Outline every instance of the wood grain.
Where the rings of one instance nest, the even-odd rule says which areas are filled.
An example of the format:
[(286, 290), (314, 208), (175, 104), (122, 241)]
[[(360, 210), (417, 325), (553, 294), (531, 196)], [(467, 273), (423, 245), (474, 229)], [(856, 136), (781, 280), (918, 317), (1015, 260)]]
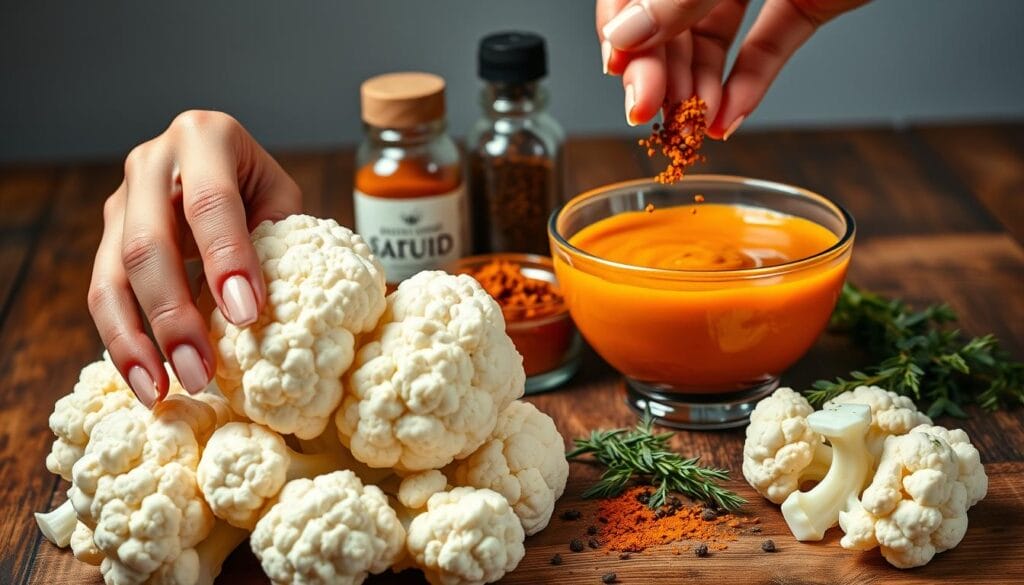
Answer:
[[(858, 219), (858, 236), (850, 277), (860, 285), (918, 303), (948, 302), (960, 313), (963, 329), (970, 334), (996, 333), (1018, 359), (1024, 351), (1024, 253), (1020, 245), (1024, 222), (1019, 192), (1024, 174), (1024, 124), (918, 128), (901, 132), (879, 129), (740, 133), (725, 143), (708, 143), (703, 171), (753, 176), (808, 186), (845, 204)], [(99, 236), (101, 203), (120, 181), (120, 162), (107, 165), (0, 170), (0, 274), (14, 275), (0, 283), (0, 408), (0, 583), (101, 584), (97, 569), (77, 562), (39, 537), (30, 513), (60, 504), (67, 486), (48, 475), (42, 462), (52, 440), (45, 421), (55, 399), (70, 390), (80, 367), (101, 350), (83, 301), (93, 254)], [(823, 544), (799, 544), (789, 537), (779, 513), (738, 480), (732, 485), (751, 500), (749, 511), (762, 519), (764, 534), (746, 537), (704, 560), (663, 547), (623, 562), (603, 551), (569, 554), (566, 543), (586, 525), (555, 520), (547, 530), (527, 540), (527, 557), (505, 583), (599, 583), (603, 572), (615, 571), (622, 583), (707, 582), (796, 584), (897, 583), (1024, 583), (1024, 565), (1019, 559), (1024, 533), (1024, 420), (1021, 410), (987, 415), (971, 408), (968, 420), (942, 419), (942, 424), (965, 427), (982, 453), (990, 478), (990, 495), (970, 513), (971, 527), (963, 543), (921, 570), (894, 570), (874, 553), (855, 553), (838, 548), (834, 534)], [(588, 349), (579, 375), (564, 388), (529, 399), (554, 417), (566, 439), (600, 427), (628, 426), (636, 420), (624, 403), (620, 376)], [(634, 138), (594, 137), (570, 141), (565, 151), (567, 196), (610, 182), (650, 175), (657, 165), (636, 148)], [(302, 188), (307, 211), (351, 221), (352, 152), (347, 151), (285, 154), (278, 159)], [(795, 388), (864, 365), (864, 355), (844, 339), (827, 333), (783, 379)], [(742, 430), (710, 433), (680, 432), (672, 446), (714, 465), (740, 469)], [(243, 546), (229, 559), (220, 583), (266, 583), (251, 553)], [(559, 508), (593, 509), (578, 496), (598, 471), (573, 463), (572, 479)], [(369, 583), (423, 583), (412, 571), (373, 577)], [(759, 549), (761, 538), (773, 538), (781, 551), (770, 556)], [(566, 564), (555, 569), (547, 563), (554, 552), (561, 552)]]

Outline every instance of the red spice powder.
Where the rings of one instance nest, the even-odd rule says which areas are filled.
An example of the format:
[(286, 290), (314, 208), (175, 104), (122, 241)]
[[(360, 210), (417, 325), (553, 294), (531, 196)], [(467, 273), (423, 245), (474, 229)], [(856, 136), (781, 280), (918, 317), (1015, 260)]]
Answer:
[(711, 520), (702, 519), (703, 506), (691, 505), (663, 508), (659, 511), (652, 510), (646, 505), (644, 495), (650, 493), (651, 488), (639, 486), (627, 490), (615, 498), (601, 500), (598, 511), (599, 517), (608, 520), (601, 523), (599, 537), (602, 546), (614, 551), (641, 552), (652, 546), (687, 540), (706, 544), (710, 550), (722, 550), (728, 547), (728, 543), (737, 540), (743, 528), (760, 522), (755, 518), (742, 517), (724, 512)]
[(664, 124), (654, 124), (652, 133), (648, 139), (640, 139), (638, 143), (646, 148), (648, 156), (652, 156), (658, 151), (668, 159), (668, 166), (654, 178), (657, 182), (667, 184), (674, 183), (682, 179), (686, 170), (695, 164), (704, 160), (703, 156), (699, 155), (707, 128), (705, 113), (707, 109), (707, 104), (696, 95), (686, 100), (673, 104), (666, 104), (664, 108)]

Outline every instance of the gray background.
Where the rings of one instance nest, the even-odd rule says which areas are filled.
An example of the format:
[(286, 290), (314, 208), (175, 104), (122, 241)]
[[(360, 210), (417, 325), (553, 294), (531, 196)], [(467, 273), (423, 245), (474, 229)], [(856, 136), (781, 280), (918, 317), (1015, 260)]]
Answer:
[[(601, 75), (591, 0), (442, 1), (380, 0), (375, 2), (279, 1), (213, 2), (197, 0), (158, 3), (0, 0), (0, 161), (120, 157), (133, 145), (160, 132), (177, 112), (190, 108), (220, 109), (233, 113), (272, 149), (298, 150), (349, 143), (359, 139), (358, 84), (366, 77), (389, 70), (418, 69), (440, 73), (449, 81), (449, 109), (453, 133), (462, 135), (478, 112), (475, 43), (482, 34), (499, 29), (530, 29), (548, 37), (553, 112), (571, 134), (637, 132), (624, 126), (620, 81)], [(828, 25), (793, 59), (745, 127), (886, 124), (941, 120), (1024, 118), (1024, 0), (879, 0)], [(762, 2), (753, 1), (745, 27)]]

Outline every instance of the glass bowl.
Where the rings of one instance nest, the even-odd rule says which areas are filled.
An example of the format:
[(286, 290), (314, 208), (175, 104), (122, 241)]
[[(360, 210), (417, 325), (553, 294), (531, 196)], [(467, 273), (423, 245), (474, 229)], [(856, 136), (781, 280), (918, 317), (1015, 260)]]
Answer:
[[(710, 429), (743, 426), (757, 401), (777, 388), (780, 374), (805, 354), (826, 326), (845, 279), (855, 233), (854, 220), (846, 210), (817, 193), (784, 184), (739, 177), (715, 175), (689, 175), (674, 185), (663, 185), (647, 179), (607, 185), (579, 195), (554, 212), (549, 222), (549, 236), (557, 279), (577, 327), (596, 352), (625, 376), (627, 401), (635, 410), (649, 410), (661, 423), (682, 428)], [(771, 266), (714, 270), (650, 268), (608, 260), (583, 251), (571, 243), (575, 234), (603, 219), (626, 212), (696, 205), (717, 204), (757, 208), (809, 220), (835, 234), (836, 243), (809, 256)], [(695, 204), (699, 193), (705, 203)]]
[[(502, 307), (507, 333), (522, 356), (526, 378), (525, 391), (528, 395), (552, 389), (567, 382), (578, 370), (582, 346), (582, 342), (563, 299), (553, 305), (541, 307), (541, 317), (525, 317), (521, 312)], [(550, 282), (557, 291), (558, 285), (551, 259), (541, 255), (517, 253), (491, 253), (463, 258), (457, 261), (449, 271), (456, 274), (476, 272), (479, 268), (496, 260), (502, 260), (519, 265), (525, 277)]]

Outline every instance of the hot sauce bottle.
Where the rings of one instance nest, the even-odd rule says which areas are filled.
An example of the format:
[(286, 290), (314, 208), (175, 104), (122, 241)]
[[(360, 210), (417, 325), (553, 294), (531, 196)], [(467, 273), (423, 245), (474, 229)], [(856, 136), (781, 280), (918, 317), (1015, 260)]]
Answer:
[(394, 284), (422, 270), (442, 268), (461, 257), (469, 250), (468, 211), (458, 148), (446, 132), (444, 91), (445, 83), (442, 78), (428, 73), (405, 72), (381, 75), (365, 81), (361, 87), (362, 118), (365, 126), (365, 138), (358, 151), (354, 195), (355, 228), (367, 241), (385, 269), (388, 282)]

